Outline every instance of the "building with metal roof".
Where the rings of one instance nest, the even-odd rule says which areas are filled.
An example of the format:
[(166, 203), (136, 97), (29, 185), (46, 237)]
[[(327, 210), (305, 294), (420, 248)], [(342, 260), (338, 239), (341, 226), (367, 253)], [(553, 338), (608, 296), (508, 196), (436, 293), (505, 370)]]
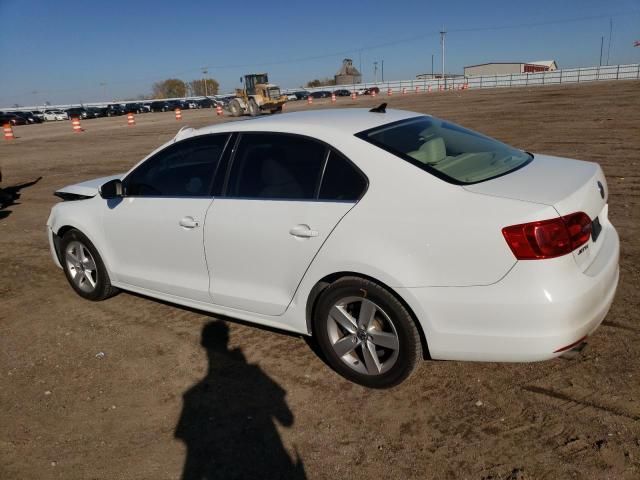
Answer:
[(486, 76), (510, 74), (531, 73), (557, 70), (558, 66), (555, 60), (543, 60), (545, 61), (523, 62), (496, 62), (486, 63), (464, 67), (464, 76)]

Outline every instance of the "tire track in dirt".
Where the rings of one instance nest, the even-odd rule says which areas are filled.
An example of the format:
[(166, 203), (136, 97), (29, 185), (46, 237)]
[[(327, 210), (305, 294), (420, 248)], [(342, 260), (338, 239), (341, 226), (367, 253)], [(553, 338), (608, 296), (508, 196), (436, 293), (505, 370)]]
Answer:
[[(579, 405), (591, 408), (614, 415), (624, 417), (636, 421), (640, 420), (640, 415), (635, 415), (625, 411), (617, 407), (607, 406), (598, 403), (585, 398), (579, 399), (566, 394), (549, 389), (532, 385), (521, 387), (522, 390), (565, 402), (561, 407), (567, 409), (572, 406)], [(569, 403), (569, 407), (565, 406)]]

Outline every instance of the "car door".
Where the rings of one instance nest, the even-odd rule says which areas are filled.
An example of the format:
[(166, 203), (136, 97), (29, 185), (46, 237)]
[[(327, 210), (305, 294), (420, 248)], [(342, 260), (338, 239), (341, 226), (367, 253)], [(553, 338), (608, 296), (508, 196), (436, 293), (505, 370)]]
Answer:
[(242, 133), (236, 145), (226, 184), (226, 194), (215, 201), (207, 212), (204, 243), (211, 278), (210, 291), (213, 303), (227, 307), (267, 315), (279, 315), (285, 312), (307, 268), (336, 225), (353, 206), (366, 187), (366, 178), (357, 171), (356, 192), (338, 199), (323, 196), (323, 172), (332, 170), (332, 162), (348, 162), (324, 144), (308, 137), (274, 133)]
[(209, 278), (203, 244), (203, 226), (206, 213), (213, 200), (211, 193), (214, 176), (229, 134), (198, 136), (174, 143), (157, 153), (134, 169), (123, 181), (125, 197), (116, 201), (110, 200), (103, 217), (104, 233), (110, 249), (110, 268), (118, 281), (137, 287), (196, 300), (210, 302), (209, 292)]

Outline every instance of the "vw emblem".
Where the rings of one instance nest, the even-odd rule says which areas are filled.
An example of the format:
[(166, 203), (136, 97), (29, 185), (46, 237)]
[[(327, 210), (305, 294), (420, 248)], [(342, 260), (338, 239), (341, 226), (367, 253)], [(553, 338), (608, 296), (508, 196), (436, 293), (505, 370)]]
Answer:
[(598, 189), (602, 198), (604, 199), (605, 197), (605, 191), (603, 186), (601, 182), (599, 180), (597, 183)]

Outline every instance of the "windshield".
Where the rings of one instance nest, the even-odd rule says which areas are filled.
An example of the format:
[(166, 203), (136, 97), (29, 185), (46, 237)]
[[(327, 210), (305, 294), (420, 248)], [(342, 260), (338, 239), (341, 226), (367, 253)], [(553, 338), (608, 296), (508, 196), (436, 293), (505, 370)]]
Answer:
[(531, 161), (532, 155), (509, 146), (491, 138), (448, 122), (432, 117), (423, 116), (390, 124), (360, 133), (357, 136), (396, 155), (401, 158), (451, 183), (460, 184), (470, 184), (484, 181), (501, 176), (520, 168)]

